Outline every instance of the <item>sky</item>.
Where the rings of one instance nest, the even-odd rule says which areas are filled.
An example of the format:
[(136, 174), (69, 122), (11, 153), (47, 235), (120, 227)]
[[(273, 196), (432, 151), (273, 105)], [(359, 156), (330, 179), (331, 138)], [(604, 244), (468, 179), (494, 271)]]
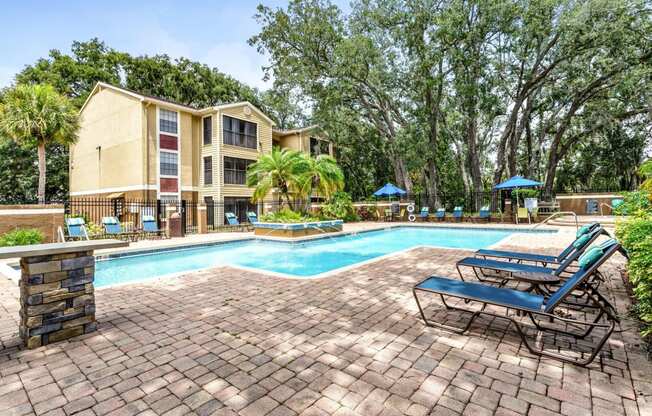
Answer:
[[(271, 7), (284, 7), (287, 1), (275, 0), (218, 0), (199, 2), (184, 1), (118, 0), (109, 1), (91, 0), (33, 0), (13, 1), (3, 0), (0, 20), (3, 34), (0, 46), (0, 88), (10, 85), (16, 73), (54, 49), (69, 53), (72, 42), (76, 40), (83, 41), (96, 37), (114, 49), (134, 55), (167, 54), (174, 58), (183, 56), (214, 67), (253, 87), (264, 89), (272, 86), (263, 81), (262, 67), (267, 63), (266, 58), (247, 44), (247, 40), (259, 31), (259, 26), (253, 17), (259, 2)], [(334, 2), (347, 8), (348, 0)]]

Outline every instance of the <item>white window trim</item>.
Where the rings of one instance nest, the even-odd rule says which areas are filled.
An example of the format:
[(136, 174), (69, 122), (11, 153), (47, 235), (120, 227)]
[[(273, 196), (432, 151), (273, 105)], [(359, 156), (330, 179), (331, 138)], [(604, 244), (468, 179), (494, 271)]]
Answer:
[[(176, 196), (179, 202), (181, 199), (181, 191), (182, 187), (181, 180), (181, 136), (180, 132), (181, 128), (181, 115), (179, 111), (157, 105), (156, 110), (156, 172), (157, 182), (156, 186), (157, 194), (157, 199), (161, 199), (162, 196)], [(173, 153), (177, 153), (177, 175), (161, 175), (160, 170), (160, 151)], [(160, 113), (161, 109), (177, 113), (177, 133), (161, 132), (160, 129)], [(160, 149), (160, 138), (161, 134), (172, 136), (177, 138), (177, 142), (178, 150), (164, 149)], [(161, 192), (160, 178), (172, 178), (177, 179), (177, 192)]]

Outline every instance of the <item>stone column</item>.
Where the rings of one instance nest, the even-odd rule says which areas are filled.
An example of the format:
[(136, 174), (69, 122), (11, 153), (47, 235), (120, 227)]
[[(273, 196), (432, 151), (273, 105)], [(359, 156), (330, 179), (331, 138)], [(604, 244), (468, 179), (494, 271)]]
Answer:
[(200, 234), (204, 234), (208, 233), (207, 214), (207, 206), (203, 204), (198, 204), (197, 206), (198, 224), (198, 233)]
[(34, 348), (95, 331), (96, 327), (95, 317), (94, 276), (95, 264), (93, 251), (81, 251), (70, 253), (21, 257), (20, 299), (21, 303), (19, 332), (27, 348)]
[(166, 205), (166, 210), (165, 214), (166, 222), (166, 235), (169, 239), (170, 237), (170, 218), (172, 214), (176, 213), (176, 206), (174, 206)]

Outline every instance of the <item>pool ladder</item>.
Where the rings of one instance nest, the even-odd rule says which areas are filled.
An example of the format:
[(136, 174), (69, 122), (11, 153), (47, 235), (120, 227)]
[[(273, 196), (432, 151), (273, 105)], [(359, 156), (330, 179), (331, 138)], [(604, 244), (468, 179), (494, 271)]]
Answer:
[(571, 215), (574, 217), (576, 228), (576, 230), (579, 229), (579, 221), (576, 213), (571, 211), (560, 211), (562, 212), (558, 212), (554, 213), (541, 222), (536, 224), (532, 227), (532, 231), (538, 227), (547, 223), (554, 218), (563, 215)]

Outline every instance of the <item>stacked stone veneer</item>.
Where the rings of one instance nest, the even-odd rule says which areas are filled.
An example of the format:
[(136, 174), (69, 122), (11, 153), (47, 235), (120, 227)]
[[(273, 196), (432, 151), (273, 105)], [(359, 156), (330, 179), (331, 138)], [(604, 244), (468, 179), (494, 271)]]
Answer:
[(34, 348), (91, 332), (96, 330), (94, 288), (94, 258), (92, 250), (83, 252), (26, 257), (21, 258), (21, 268), (22, 272), (20, 284), (21, 297), (20, 326), (20, 335), (28, 348)]

